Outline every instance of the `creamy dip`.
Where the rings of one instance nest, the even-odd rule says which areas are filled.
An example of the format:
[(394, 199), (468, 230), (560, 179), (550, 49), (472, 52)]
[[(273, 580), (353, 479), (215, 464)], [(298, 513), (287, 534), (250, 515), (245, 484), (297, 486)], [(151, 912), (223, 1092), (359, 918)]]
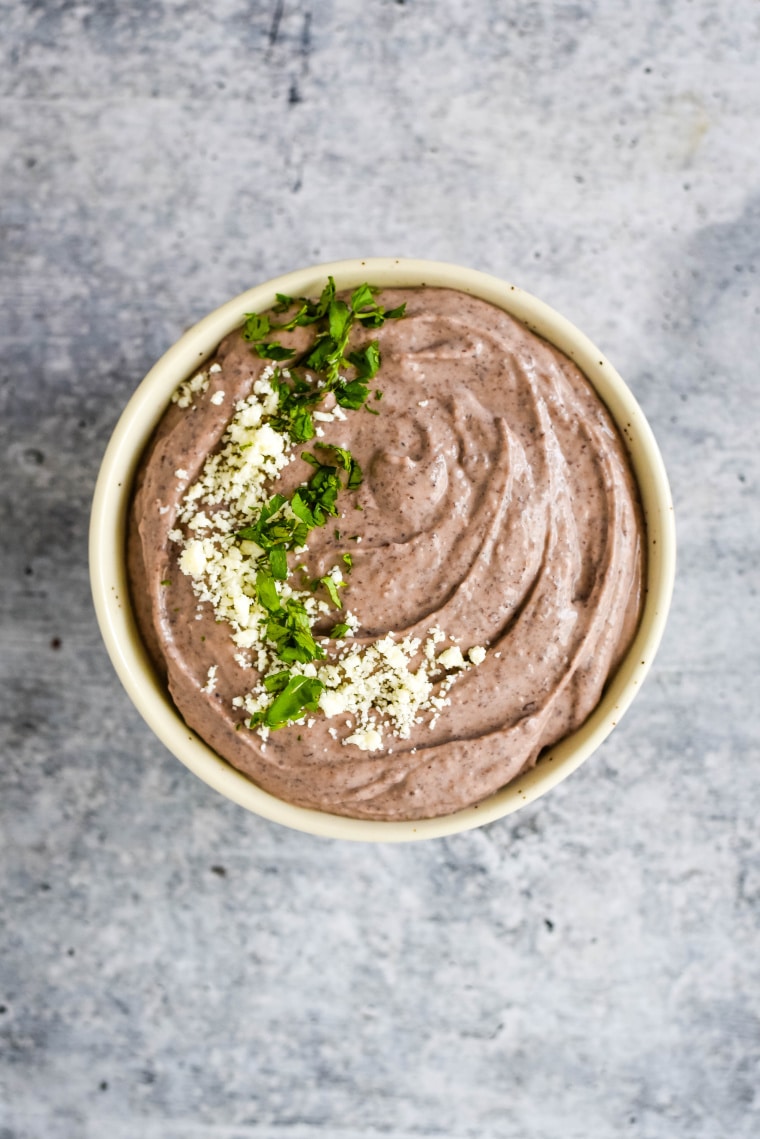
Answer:
[[(314, 633), (326, 651), (315, 672), (347, 655), (386, 645), (384, 660), (405, 645), (405, 675), (422, 677), (427, 696), (405, 727), (375, 711), (367, 721), (325, 705), (272, 732), (250, 729), (250, 697), (273, 661), (244, 650), (189, 571), (187, 549), (194, 536), (186, 496), (202, 477), (207, 457), (230, 445), (227, 425), (272, 369), (236, 331), (227, 337), (200, 376), (184, 385), (159, 424), (138, 471), (128, 530), (128, 563), (134, 609), (144, 641), (183, 719), (219, 754), (266, 791), (297, 805), (358, 818), (388, 820), (436, 817), (482, 801), (535, 763), (540, 752), (578, 728), (591, 712), (634, 636), (642, 604), (643, 526), (635, 483), (618, 431), (587, 379), (568, 358), (501, 310), (479, 299), (447, 289), (385, 289), (377, 299), (389, 309), (406, 302), (406, 316), (371, 332), (359, 328), (355, 344), (379, 340), (382, 361), (368, 408), (335, 414), (332, 396), (317, 408), (318, 441), (349, 449), (365, 473), (359, 489), (339, 495), (337, 517), (309, 533), (306, 550), (288, 555), (297, 582), (316, 581), (346, 563), (338, 613), (320, 586)], [(292, 459), (267, 482), (267, 493), (291, 496), (312, 472), (299, 453), (316, 449), (315, 441), (295, 447)], [(314, 332), (300, 328), (278, 335), (282, 343), (302, 352)], [(350, 612), (350, 629), (338, 640), (327, 635)]]

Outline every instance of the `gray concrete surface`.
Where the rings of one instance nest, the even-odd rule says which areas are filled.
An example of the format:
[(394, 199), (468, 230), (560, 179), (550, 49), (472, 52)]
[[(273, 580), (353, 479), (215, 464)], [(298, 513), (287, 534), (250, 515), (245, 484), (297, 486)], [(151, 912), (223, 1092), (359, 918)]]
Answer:
[[(222, 0), (217, 4), (32, 1), (1, 5), (0, 521), (2, 574), (0, 1136), (5, 1139), (313, 1139), (318, 1136), (477, 1139), (749, 1139), (760, 1134), (760, 844), (758, 548), (759, 518), (760, 13), (755, 1), (561, 2)], [(626, 377), (657, 433), (672, 480), (680, 537), (679, 577), (670, 626), (656, 666), (635, 706), (595, 758), (545, 800), (479, 832), (409, 848), (355, 847), (294, 834), (247, 815), (192, 778), (154, 739), (121, 690), (99, 639), (88, 592), (85, 539), (93, 482), (110, 430), (141, 375), (190, 322), (243, 288), (299, 264), (363, 254), (417, 255), (460, 262), (508, 277), (551, 303), (593, 336)]]

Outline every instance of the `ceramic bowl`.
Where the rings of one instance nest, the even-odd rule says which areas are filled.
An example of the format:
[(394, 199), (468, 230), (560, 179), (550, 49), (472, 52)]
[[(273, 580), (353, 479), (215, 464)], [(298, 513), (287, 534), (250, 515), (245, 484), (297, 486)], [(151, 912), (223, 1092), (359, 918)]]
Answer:
[[(642, 685), (662, 636), (671, 597), (675, 565), (675, 533), (671, 498), (665, 469), (651, 429), (629, 389), (603, 354), (571, 323), (541, 301), (513, 285), (489, 275), (450, 264), (418, 260), (377, 258), (345, 261), (301, 269), (252, 288), (218, 308), (185, 333), (152, 368), (131, 398), (115, 429), (102, 462), (92, 507), (90, 537), (90, 574), (96, 612), (106, 647), (124, 688), (156, 735), (182, 763), (218, 792), (259, 816), (311, 834), (358, 841), (411, 841), (451, 834), (495, 821), (543, 795), (581, 765), (614, 729)], [(646, 526), (647, 553), (646, 590), (643, 614), (635, 640), (591, 716), (580, 729), (543, 754), (534, 768), (476, 806), (431, 820), (390, 822), (353, 820), (291, 805), (266, 793), (222, 759), (184, 723), (154, 670), (139, 635), (130, 604), (125, 561), (125, 530), (132, 483), (142, 453), (178, 384), (196, 372), (228, 333), (243, 323), (244, 313), (267, 310), (275, 301), (275, 294), (318, 295), (328, 274), (333, 276), (339, 289), (355, 287), (367, 280), (380, 287), (429, 285), (459, 289), (499, 306), (573, 359), (593, 385), (620, 428), (638, 482)]]

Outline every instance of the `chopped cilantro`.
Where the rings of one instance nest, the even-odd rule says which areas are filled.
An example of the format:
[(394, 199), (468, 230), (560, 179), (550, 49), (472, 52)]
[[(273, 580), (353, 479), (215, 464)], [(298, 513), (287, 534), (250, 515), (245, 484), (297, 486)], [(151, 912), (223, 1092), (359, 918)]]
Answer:
[(275, 644), (278, 656), (285, 662), (297, 661), (304, 663), (323, 658), (325, 654), (323, 649), (316, 642), (311, 634), (311, 628), (307, 612), (302, 603), (292, 598), (288, 598), (280, 610), (273, 612), (266, 624), (267, 637)]
[(337, 623), (332, 629), (329, 636), (334, 639), (339, 639), (345, 636), (349, 632), (350, 626), (345, 623)]
[(367, 385), (359, 380), (355, 380), (348, 383), (342, 384), (335, 389), (335, 397), (337, 402), (341, 407), (353, 410), (357, 410), (363, 406), (367, 399), (368, 395), (368, 389)]
[(364, 283), (355, 290), (351, 297), (351, 307), (358, 316), (360, 310), (368, 306), (374, 306), (374, 296), (378, 290), (367, 283)]
[(292, 386), (285, 381), (278, 368), (269, 380), (278, 396), (278, 412), (271, 418), (274, 429), (289, 434), (294, 442), (306, 442), (313, 438), (315, 433), (311, 409), (321, 398), (321, 391), (313, 388), (298, 376), (293, 380)]
[(306, 525), (311, 529), (317, 524), (312, 511), (305, 500), (301, 490), (297, 490), (294, 494), (291, 500), (291, 508), (294, 514)]
[(278, 545), (269, 549), (268, 556), (271, 570), (273, 578), (280, 580), (286, 580), (288, 575), (287, 556), (284, 546)]
[(337, 583), (332, 576), (328, 574), (320, 579), (321, 584), (323, 584), (330, 597), (331, 600), (336, 608), (341, 609), (342, 605), (338, 592), (338, 588), (344, 586), (344, 582)]
[[(282, 569), (285, 550), (304, 546), (310, 526), (298, 517), (291, 504), (287, 514), (282, 510), (288, 502), (283, 495), (275, 494), (261, 511), (258, 519), (254, 524), (239, 531), (237, 535), (239, 539), (253, 541), (267, 553), (274, 576), (283, 578), (287, 576), (287, 566), (283, 576)], [(272, 554), (279, 548), (281, 552)]]
[(357, 380), (370, 380), (374, 378), (380, 367), (380, 359), (379, 342), (372, 341), (363, 349), (350, 353), (348, 359), (355, 368), (357, 373)]
[(288, 670), (284, 670), (266, 677), (263, 682), (264, 687), (267, 692), (280, 692), (286, 687), (291, 678), (291, 674)]
[(270, 706), (264, 711), (256, 713), (251, 719), (249, 726), (253, 728), (262, 725), (274, 730), (278, 729), (295, 720), (300, 719), (304, 712), (317, 710), (320, 696), (325, 686), (317, 679), (296, 674), (291, 675)]
[(256, 591), (258, 599), (263, 608), (273, 613), (279, 611), (280, 607), (280, 598), (272, 576), (263, 568), (258, 571), (256, 579)]
[(261, 358), (279, 361), (292, 358), (295, 354), (294, 350), (283, 346), (278, 342), (262, 342), (255, 344), (255, 350)]
[(329, 330), (330, 336), (336, 342), (342, 341), (346, 335), (351, 322), (352, 313), (348, 306), (342, 301), (335, 300), (330, 303), (328, 311)]
[(363, 478), (363, 473), (359, 464), (352, 457), (351, 465), (348, 473), (347, 486), (349, 490), (357, 489), (362, 484)]
[(268, 316), (251, 313), (246, 314), (246, 321), (244, 327), (243, 336), (246, 341), (253, 342), (260, 340), (267, 336), (270, 330), (270, 324)]
[[(387, 311), (376, 300), (378, 289), (365, 282), (353, 290), (348, 301), (337, 298), (334, 278), (329, 277), (317, 301), (278, 293), (271, 312), (288, 315), (281, 321), (272, 320), (271, 314), (247, 313), (242, 333), (259, 357), (277, 362), (294, 359), (297, 350), (282, 346), (275, 333), (316, 325), (312, 343), (300, 353), (298, 364), (284, 372), (275, 366), (270, 381), (279, 406), (269, 420), (276, 431), (288, 435), (293, 443), (307, 443), (317, 435), (312, 411), (330, 391), (340, 407), (379, 413), (367, 405), (370, 381), (377, 375), (381, 361), (377, 339), (355, 350), (348, 350), (352, 328), (374, 329), (405, 315), (405, 305)], [(304, 663), (324, 657), (324, 651), (312, 637), (310, 620), (304, 605), (292, 597), (282, 598), (276, 582), (288, 580), (289, 572), (287, 552), (305, 546), (310, 531), (338, 514), (337, 500), (341, 489), (356, 490), (363, 482), (362, 468), (347, 449), (318, 440), (314, 445), (325, 453), (326, 463), (307, 450), (300, 457), (315, 469), (305, 486), (299, 487), (288, 500), (281, 494), (272, 495), (255, 520), (236, 534), (237, 540), (255, 542), (262, 552), (256, 560), (256, 599), (265, 612), (266, 635), (282, 661)], [(264, 679), (265, 690), (277, 694), (269, 709), (252, 717), (251, 726), (261, 723), (273, 729), (299, 717), (305, 709), (316, 708), (322, 686), (316, 679), (293, 675), (286, 669)], [(342, 608), (338, 589), (346, 585), (327, 575), (311, 582), (312, 592), (323, 584), (334, 606)], [(342, 624), (335, 625), (332, 636), (343, 635), (350, 627)], [(352, 556), (345, 552), (341, 559), (349, 572), (352, 567)], [(344, 370), (354, 367), (354, 378), (347, 381)], [(303, 369), (319, 374), (317, 383)], [(374, 400), (379, 401), (384, 393), (375, 389)], [(334, 528), (336, 542), (341, 540), (341, 530)]]
[(353, 457), (350, 451), (333, 444), (317, 442), (315, 446), (332, 451), (335, 457), (336, 465), (341, 466), (348, 474), (347, 489), (355, 489), (362, 484), (363, 478), (363, 473), (359, 464)]

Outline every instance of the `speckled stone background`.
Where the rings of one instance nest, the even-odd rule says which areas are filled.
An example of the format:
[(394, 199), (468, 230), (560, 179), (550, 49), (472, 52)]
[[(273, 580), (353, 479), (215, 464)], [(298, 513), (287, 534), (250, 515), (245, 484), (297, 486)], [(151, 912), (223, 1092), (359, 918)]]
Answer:
[[(629, 1), (229, 0), (197, 5), (171, 0), (2, 3), (0, 266), (2, 665), (1, 1139), (350, 1139), (357, 1137), (476, 1139), (749, 1139), (760, 1134), (759, 519), (760, 8), (754, 0)], [(460, 262), (510, 278), (562, 310), (600, 344), (628, 380), (657, 433), (671, 477), (680, 533), (679, 577), (668, 634), (641, 697), (600, 752), (558, 790), (515, 816), (467, 835), (410, 847), (357, 847), (299, 835), (258, 820), (215, 795), (161, 748), (123, 695), (100, 641), (89, 599), (86, 559), (88, 510), (99, 461), (122, 406), (150, 365), (189, 323), (245, 287), (303, 263), (367, 254), (414, 255)]]

